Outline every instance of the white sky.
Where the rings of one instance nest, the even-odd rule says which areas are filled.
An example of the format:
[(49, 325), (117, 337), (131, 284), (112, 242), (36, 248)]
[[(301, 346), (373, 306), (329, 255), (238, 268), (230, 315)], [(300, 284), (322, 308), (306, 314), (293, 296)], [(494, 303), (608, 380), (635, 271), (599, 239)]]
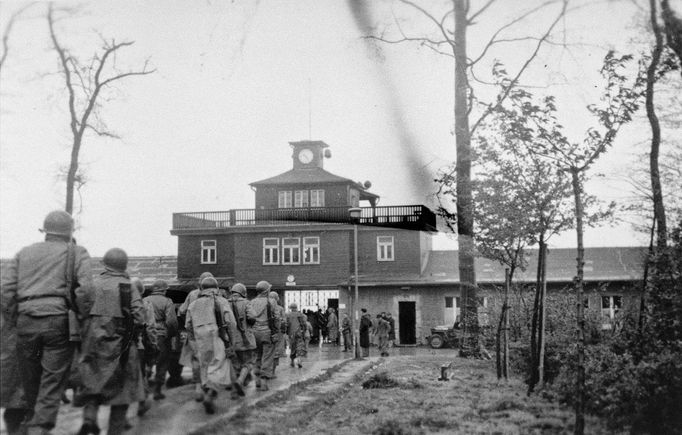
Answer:
[[(333, 157), (325, 162), (326, 170), (359, 181), (370, 180), (383, 205), (424, 203), (431, 206), (435, 172), (455, 159), (452, 131), (453, 67), (451, 59), (411, 44), (367, 46), (345, 2), (328, 0), (248, 1), (155, 1), (86, 2), (78, 14), (58, 22), (57, 31), (62, 44), (83, 60), (89, 58), (100, 46), (98, 33), (118, 41), (134, 40), (136, 45), (120, 51), (117, 61), (120, 69), (138, 68), (148, 56), (156, 74), (125, 79), (107, 93), (101, 117), (123, 140), (87, 137), (80, 157), (90, 179), (82, 191), (82, 209), (78, 214), (77, 240), (96, 257), (115, 245), (132, 255), (177, 255), (177, 238), (169, 234), (173, 212), (221, 210), (253, 207), (254, 195), (247, 184), (291, 169), (290, 141), (306, 139), (323, 140), (331, 146)], [(32, 5), (10, 34), (10, 50), (0, 80), (0, 256), (4, 258), (42, 237), (38, 231), (47, 212), (64, 207), (64, 183), (55, 177), (60, 167), (68, 164), (70, 141), (66, 96), (55, 53), (51, 49), (45, 16), (46, 3)], [(629, 2), (601, 2), (570, 14), (562, 23), (566, 39), (584, 44), (567, 51), (553, 46), (544, 50), (524, 82), (539, 85), (561, 84), (537, 91), (558, 94), (560, 107), (579, 138), (584, 130), (584, 104), (594, 101), (595, 75), (606, 47), (625, 47), (638, 30), (632, 27), (636, 8)], [(635, 142), (646, 137), (646, 123), (627, 128), (597, 168), (607, 176), (587, 187), (607, 201), (627, 195), (621, 176), (632, 169)], [(469, 34), (470, 52), (475, 53), (486, 35), (533, 2), (504, 0), (492, 7)], [(393, 24), (391, 9), (406, 31), (428, 28), (426, 21), (387, 0), (369, 3), (379, 30)], [(587, 246), (622, 246), (643, 244), (644, 238), (625, 225), (588, 231)], [(498, 57), (514, 71), (529, 45), (506, 45), (488, 57)], [(551, 8), (523, 24), (521, 31), (539, 33), (557, 10)], [(10, 14), (24, 3), (0, 3), (0, 25), (3, 32)], [(575, 237), (572, 232), (554, 240), (556, 246), (573, 246)], [(453, 241), (441, 236), (436, 248), (455, 248)], [(555, 39), (562, 42), (564, 33), (559, 31)]]

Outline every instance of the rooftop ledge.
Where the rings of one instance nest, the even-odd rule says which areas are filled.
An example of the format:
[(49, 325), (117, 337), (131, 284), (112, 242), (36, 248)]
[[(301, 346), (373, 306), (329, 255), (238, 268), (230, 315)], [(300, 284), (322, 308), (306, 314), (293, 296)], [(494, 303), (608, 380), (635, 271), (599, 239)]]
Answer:
[[(309, 224), (353, 224), (349, 211), (351, 207), (319, 207), (264, 209), (237, 209), (222, 211), (174, 213), (172, 231), (193, 230), (207, 230), (240, 227), (296, 225)], [(362, 207), (360, 217), (357, 223), (363, 225), (386, 227), (425, 231), (436, 231), (436, 216), (430, 209), (422, 205), (397, 205), (392, 206)]]

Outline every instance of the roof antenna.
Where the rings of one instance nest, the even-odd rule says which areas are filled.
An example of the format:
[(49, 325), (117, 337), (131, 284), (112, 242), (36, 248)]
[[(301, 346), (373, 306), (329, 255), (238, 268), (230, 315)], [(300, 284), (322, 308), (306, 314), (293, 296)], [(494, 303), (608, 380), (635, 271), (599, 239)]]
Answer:
[(312, 107), (311, 86), (311, 80), (310, 76), (308, 80), (309, 106), (309, 140), (312, 140)]

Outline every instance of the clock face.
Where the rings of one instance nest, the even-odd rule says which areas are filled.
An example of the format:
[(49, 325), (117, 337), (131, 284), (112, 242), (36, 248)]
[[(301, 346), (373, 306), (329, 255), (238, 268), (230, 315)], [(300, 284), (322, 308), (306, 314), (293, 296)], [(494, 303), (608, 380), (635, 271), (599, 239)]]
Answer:
[(298, 157), (299, 161), (304, 164), (306, 164), (310, 163), (313, 159), (313, 153), (310, 149), (304, 148), (299, 152)]

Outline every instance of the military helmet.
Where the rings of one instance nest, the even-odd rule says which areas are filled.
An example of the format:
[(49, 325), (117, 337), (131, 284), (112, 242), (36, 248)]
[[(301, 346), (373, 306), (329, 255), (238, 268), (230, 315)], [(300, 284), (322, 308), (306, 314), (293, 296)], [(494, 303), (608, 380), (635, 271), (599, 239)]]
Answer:
[(293, 310), (297, 309), (298, 307), (296, 303), (294, 302), (293, 302), (289, 304), (289, 308)]
[(62, 210), (57, 210), (49, 213), (45, 218), (41, 231), (47, 234), (67, 236), (71, 236), (73, 231), (73, 219), (70, 214)]
[(125, 271), (127, 267), (128, 257), (125, 251), (119, 248), (110, 248), (105, 254), (102, 260), (103, 264), (111, 268), (115, 269), (119, 271)]
[(262, 280), (264, 281), (259, 281), (256, 286), (256, 290), (260, 293), (264, 291), (269, 291), (272, 286), (271, 285), (269, 282)]
[(231, 292), (240, 294), (240, 295), (245, 297), (246, 295), (246, 287), (241, 283), (237, 283), (232, 286), (230, 290)]
[(213, 277), (213, 274), (210, 272), (206, 271), (201, 274), (199, 278), (199, 284), (205, 278), (209, 277)]
[(270, 293), (269, 291), (268, 297), (277, 301), (279, 301), (279, 296), (277, 292), (273, 291), (271, 291)]
[(218, 284), (217, 280), (213, 277), (207, 277), (200, 281), (200, 289), (218, 288)]
[(162, 279), (158, 279), (153, 283), (152, 288), (154, 290), (167, 290), (169, 287), (166, 281)]

